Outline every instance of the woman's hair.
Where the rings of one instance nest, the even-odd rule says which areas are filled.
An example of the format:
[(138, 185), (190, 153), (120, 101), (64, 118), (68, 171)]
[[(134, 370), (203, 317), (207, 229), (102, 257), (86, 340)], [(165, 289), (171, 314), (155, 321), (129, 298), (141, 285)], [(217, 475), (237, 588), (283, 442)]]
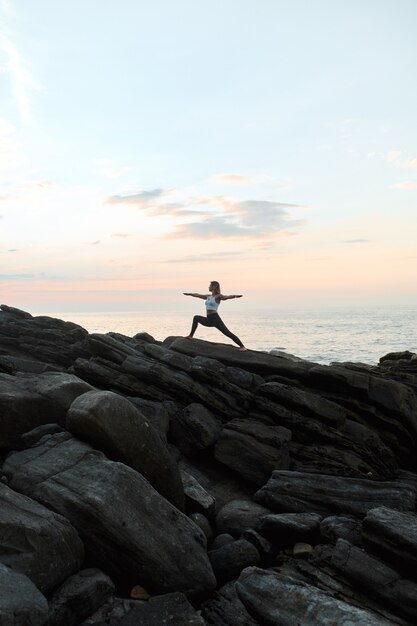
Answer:
[(221, 290), (219, 282), (215, 281), (211, 281), (211, 285), (212, 285), (214, 289), (213, 290), (216, 294), (220, 294), (221, 292)]

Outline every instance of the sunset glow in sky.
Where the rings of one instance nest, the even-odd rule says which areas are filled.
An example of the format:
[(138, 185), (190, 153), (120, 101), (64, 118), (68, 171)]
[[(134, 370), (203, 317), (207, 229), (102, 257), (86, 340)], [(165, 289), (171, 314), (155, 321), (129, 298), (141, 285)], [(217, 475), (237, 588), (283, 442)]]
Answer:
[(118, 0), (0, 0), (0, 302), (30, 311), (118, 311), (182, 307), (184, 290), (205, 292), (211, 279), (220, 281), (225, 293), (245, 293), (241, 307), (317, 306), (375, 304), (417, 304), (417, 0), (211, 0)]

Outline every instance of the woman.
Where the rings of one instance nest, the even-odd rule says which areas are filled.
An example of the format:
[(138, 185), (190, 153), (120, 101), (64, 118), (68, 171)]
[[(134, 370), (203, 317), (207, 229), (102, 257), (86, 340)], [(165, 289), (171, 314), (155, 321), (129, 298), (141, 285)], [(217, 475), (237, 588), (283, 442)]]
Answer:
[(206, 308), (207, 316), (205, 317), (198, 315), (194, 316), (191, 330), (189, 335), (187, 338), (192, 339), (199, 323), (207, 327), (215, 327), (226, 336), (233, 340), (239, 347), (239, 351), (245, 351), (246, 348), (238, 337), (229, 330), (221, 319), (217, 312), (218, 307), (221, 301), (242, 297), (242, 295), (230, 295), (228, 296), (221, 294), (220, 284), (216, 281), (212, 281), (209, 286), (209, 290), (212, 294), (185, 293), (184, 291), (183, 295), (204, 299)]

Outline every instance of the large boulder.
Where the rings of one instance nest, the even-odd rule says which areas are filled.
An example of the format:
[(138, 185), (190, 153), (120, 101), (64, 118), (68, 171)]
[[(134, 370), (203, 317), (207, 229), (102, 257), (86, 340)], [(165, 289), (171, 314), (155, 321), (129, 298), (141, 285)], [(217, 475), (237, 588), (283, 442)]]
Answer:
[(76, 398), (69, 409), (66, 422), (68, 430), (97, 449), (101, 450), (112, 459), (121, 461), (141, 473), (160, 494), (182, 511), (184, 507), (184, 492), (179, 470), (162, 439), (147, 419), (126, 399), (110, 391), (91, 391)]
[(12, 570), (0, 563), (0, 626), (44, 626), (48, 613), (48, 605), (47, 600), (28, 577), (18, 572)]
[(192, 594), (214, 589), (215, 579), (205, 549), (205, 538), (199, 528), (157, 492), (142, 475), (122, 463), (110, 461), (100, 452), (93, 450), (89, 445), (74, 438), (67, 432), (43, 437), (35, 447), (9, 455), (2, 468), (12, 488), (26, 494), (68, 518), (78, 531), (88, 552), (94, 556), (94, 561), (113, 576), (121, 578), (129, 584), (141, 584), (152, 591), (163, 592), (177, 590)]
[(14, 570), (26, 575), (44, 593), (56, 587), (81, 567), (84, 557), (84, 547), (74, 527), (62, 516), (49, 510), (37, 502), (26, 496), (14, 491), (4, 484), (0, 482), (0, 561)]
[(93, 389), (89, 384), (71, 374), (56, 372), (49, 372), (41, 374), (21, 374), (14, 376), (7, 374), (0, 374), (0, 448), (11, 448), (17, 444), (20, 436), (24, 433), (40, 425), (54, 422), (64, 426), (67, 411), (74, 399), (78, 396)]

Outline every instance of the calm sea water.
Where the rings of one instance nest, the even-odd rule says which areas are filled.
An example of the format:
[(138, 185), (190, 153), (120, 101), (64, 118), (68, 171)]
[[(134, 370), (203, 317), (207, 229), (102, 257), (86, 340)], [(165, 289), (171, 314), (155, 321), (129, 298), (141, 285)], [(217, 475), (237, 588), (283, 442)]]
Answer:
[[(248, 313), (222, 311), (222, 318), (231, 331), (238, 335), (248, 348), (267, 352), (276, 349), (319, 363), (327, 364), (333, 361), (352, 361), (374, 364), (387, 352), (404, 350), (417, 351), (417, 307), (403, 307), (355, 308), (329, 311), (307, 310)], [(171, 335), (185, 336), (189, 333), (192, 316), (189, 311), (145, 311), (138, 313), (62, 313), (49, 315), (79, 324), (90, 332), (104, 333), (114, 331), (130, 336), (142, 331), (149, 332), (156, 340), (162, 340)], [(195, 337), (217, 342), (232, 343), (215, 329), (207, 329), (199, 326)]]

